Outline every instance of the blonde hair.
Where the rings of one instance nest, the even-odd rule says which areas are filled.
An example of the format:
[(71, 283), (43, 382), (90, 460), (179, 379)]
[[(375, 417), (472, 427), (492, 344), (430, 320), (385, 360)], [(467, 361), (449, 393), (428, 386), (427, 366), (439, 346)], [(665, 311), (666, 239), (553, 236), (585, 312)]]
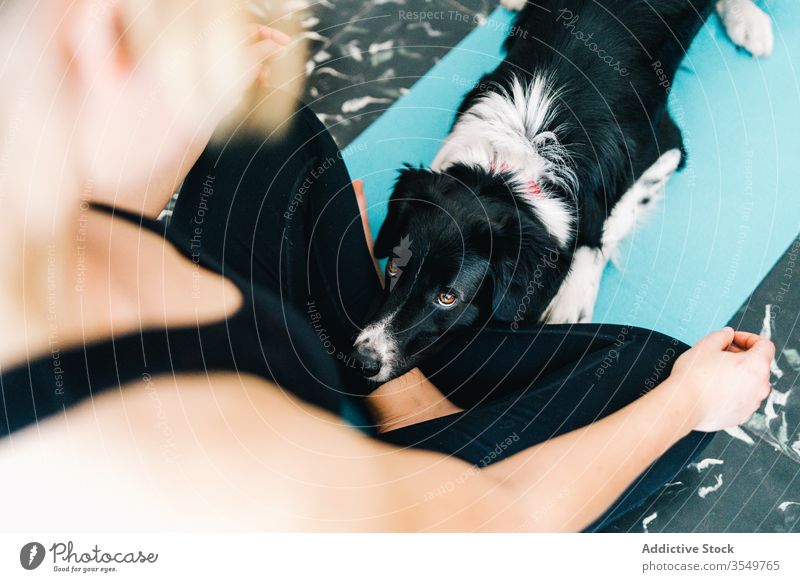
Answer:
[[(251, 131), (273, 130), (290, 116), (303, 81), (304, 48), (298, 23), (300, 15), (289, 13), (283, 0), (256, 1), (216, 0), (96, 0), (85, 6), (98, 17), (113, 9), (117, 28), (135, 67), (145, 67), (155, 84), (153, 97), (166, 100), (192, 123), (213, 122), (209, 110), (232, 111), (221, 130), (246, 128)], [(85, 189), (88, 185), (63, 182), (63, 152), (70, 148), (69, 120), (43, 119), (62, 72), (59, 63), (49, 61), (37, 76), (48, 79), (48, 85), (32, 81), (22, 61), (10, 60), (15, 72), (0, 71), (14, 82), (0, 121), (0, 201), (5, 202), (5, 221), (0, 229), (0, 248), (7, 249), (0, 257), (0, 315), (6, 347), (21, 342), (20, 352), (24, 354), (25, 337), (30, 344), (43, 344), (52, 332), (57, 290), (75, 285), (80, 223), (85, 203), (67, 191)], [(258, 86), (243, 92), (242, 81), (253, 68), (247, 52), (252, 46), (255, 23), (262, 23), (282, 31), (296, 40), (270, 66), (269, 87)], [(41, 50), (48, 38), (25, 35), (25, 51)], [(80, 310), (69, 298), (58, 305), (61, 315)], [(21, 22), (33, 5), (11, 2)], [(40, 18), (51, 18), (45, 6), (41, 8)], [(88, 182), (91, 189), (93, 176), (79, 176)], [(9, 18), (4, 27), (19, 24)], [(3, 4), (4, 19), (11, 11)]]
[(246, 53), (254, 22), (280, 30), (295, 39), (282, 53), (271, 62), (268, 87), (258, 83), (252, 85), (221, 128), (223, 132), (237, 126), (253, 131), (274, 129), (291, 114), (304, 80), (305, 46), (300, 36), (299, 13), (288, 11), (282, 0), (146, 0), (122, 0), (121, 7), (125, 15), (126, 34), (136, 54), (155, 67), (167, 96), (183, 104), (187, 86), (198, 88), (192, 103), (200, 115), (230, 95), (230, 88), (240, 82), (248, 63)]

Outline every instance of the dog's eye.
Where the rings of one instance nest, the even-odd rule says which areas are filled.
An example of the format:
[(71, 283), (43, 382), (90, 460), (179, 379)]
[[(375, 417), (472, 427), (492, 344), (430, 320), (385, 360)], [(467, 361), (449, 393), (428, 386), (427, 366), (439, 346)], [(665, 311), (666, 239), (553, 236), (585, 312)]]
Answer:
[(387, 271), (389, 275), (394, 277), (398, 274), (399, 270), (397, 266), (395, 264), (393, 260), (389, 260), (387, 264)]
[(449, 291), (443, 291), (438, 294), (437, 299), (438, 304), (445, 307), (452, 307), (456, 303), (457, 299), (456, 295)]

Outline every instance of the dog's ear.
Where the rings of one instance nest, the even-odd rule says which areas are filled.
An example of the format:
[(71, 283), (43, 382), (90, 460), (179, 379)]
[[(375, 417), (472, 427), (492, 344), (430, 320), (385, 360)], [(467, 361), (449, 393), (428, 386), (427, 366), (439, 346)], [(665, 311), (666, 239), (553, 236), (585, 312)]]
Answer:
[(549, 237), (536, 235), (537, 224), (527, 224), (526, 220), (508, 216), (491, 221), (492, 250), (489, 255), (490, 271), (492, 280), (491, 303), (493, 318), (499, 321), (537, 320), (552, 298), (560, 280), (568, 268), (570, 260), (558, 248), (549, 244)]
[(374, 247), (374, 256), (379, 259), (390, 257), (394, 247), (400, 239), (409, 203), (407, 199), (396, 197), (396, 191), (389, 200), (387, 215), (379, 231)]
[(494, 263), (491, 270), (492, 280), (492, 298), (491, 305), (493, 318), (499, 321), (512, 321), (515, 317), (524, 318), (518, 313), (522, 308), (523, 301), (529, 302), (532, 298), (525, 299), (528, 292), (527, 283), (529, 271), (521, 260), (515, 260), (511, 257), (505, 257)]
[(430, 191), (430, 184), (433, 174), (430, 170), (416, 168), (406, 165), (400, 172), (388, 204), (387, 215), (381, 227), (374, 246), (374, 253), (376, 258), (386, 258), (391, 256), (393, 247), (397, 245), (403, 235), (406, 222), (410, 212), (410, 207), (414, 200), (425, 196)]

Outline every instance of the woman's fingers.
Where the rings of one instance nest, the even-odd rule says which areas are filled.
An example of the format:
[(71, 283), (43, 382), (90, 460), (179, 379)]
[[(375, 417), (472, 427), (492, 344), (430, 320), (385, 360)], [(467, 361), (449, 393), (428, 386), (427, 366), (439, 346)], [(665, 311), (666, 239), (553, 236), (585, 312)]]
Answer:
[[(759, 343), (766, 342), (770, 345), (772, 342), (755, 333), (742, 331), (735, 331), (733, 341), (727, 349), (727, 351), (734, 353), (739, 353), (751, 350), (755, 346)], [(765, 349), (769, 347), (768, 345), (764, 345), (761, 349)], [(774, 356), (774, 344), (771, 348)]]
[(288, 34), (274, 28), (269, 27), (265, 25), (261, 25), (259, 28), (259, 34), (264, 39), (269, 39), (282, 46), (288, 45), (292, 39)]
[(720, 330), (712, 332), (698, 342), (698, 347), (704, 347), (722, 351), (728, 349), (733, 342), (734, 334), (734, 330), (730, 327), (726, 327)]
[(249, 28), (249, 35), (248, 40), (254, 43), (264, 40), (270, 40), (284, 46), (290, 43), (292, 39), (290, 36), (283, 32), (268, 26), (260, 24), (252, 24)]
[(769, 362), (774, 358), (775, 350), (774, 343), (758, 334), (750, 332), (736, 331), (733, 340), (727, 351), (736, 352), (745, 352), (752, 353), (755, 357), (759, 357)]
[(250, 50), (254, 59), (259, 62), (267, 60), (280, 54), (284, 50), (286, 45), (278, 43), (271, 39), (265, 39), (253, 44)]
[(285, 49), (285, 45), (279, 44), (271, 39), (267, 39), (258, 42), (249, 47), (249, 54), (252, 64), (252, 76), (247, 81), (247, 85), (256, 80), (263, 85), (267, 85), (270, 75), (270, 61), (281, 54)]
[(756, 339), (747, 349), (748, 354), (752, 354), (756, 357), (762, 358), (768, 362), (771, 362), (775, 354), (775, 347), (774, 343), (767, 339), (756, 335)]
[(759, 335), (754, 333), (742, 331), (736, 331), (734, 335), (734, 343), (740, 347), (744, 350), (749, 350), (757, 341), (765, 339)]
[(270, 73), (269, 61), (281, 54), (287, 45), (291, 43), (292, 39), (290, 36), (276, 29), (264, 25), (254, 24), (250, 30), (250, 35), (249, 39), (252, 44), (248, 49), (250, 58), (255, 70), (253, 79), (264, 85), (268, 84)]

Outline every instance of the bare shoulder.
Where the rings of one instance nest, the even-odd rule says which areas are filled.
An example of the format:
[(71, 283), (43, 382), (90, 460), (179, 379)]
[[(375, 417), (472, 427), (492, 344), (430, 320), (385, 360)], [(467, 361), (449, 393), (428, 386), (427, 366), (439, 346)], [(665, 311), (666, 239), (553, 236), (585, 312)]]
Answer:
[[(81, 524), (88, 529), (174, 528), (287, 530), (298, 529), (324, 529), (319, 504), (335, 498), (328, 491), (342, 473), (335, 468), (343, 455), (351, 459), (378, 454), (375, 443), (344, 424), (340, 418), (298, 400), (276, 386), (255, 377), (228, 374), (145, 377), (118, 390), (109, 391), (18, 433), (0, 442), (0, 473), (16, 476), (0, 505), (7, 525), (43, 529)], [(31, 495), (47, 504), (34, 518), (12, 501), (19, 495)], [(376, 481), (379, 477), (371, 471), (380, 464), (359, 462), (354, 480)], [(338, 495), (337, 503), (348, 502)]]
[[(395, 448), (358, 432), (337, 416), (300, 401), (277, 386), (254, 377), (225, 374), (146, 377), (115, 391), (110, 391), (0, 441), (0, 474), (15, 476), (5, 480), (0, 509), (5, 527), (10, 530), (130, 531), (139, 530), (246, 531), (376, 531), (509, 529), (500, 519), (511, 507), (495, 480), (480, 478), (481, 472), (459, 460), (420, 450)], [(458, 477), (464, 484), (446, 496), (434, 494)], [(20, 499), (37, 499), (34, 515)]]

